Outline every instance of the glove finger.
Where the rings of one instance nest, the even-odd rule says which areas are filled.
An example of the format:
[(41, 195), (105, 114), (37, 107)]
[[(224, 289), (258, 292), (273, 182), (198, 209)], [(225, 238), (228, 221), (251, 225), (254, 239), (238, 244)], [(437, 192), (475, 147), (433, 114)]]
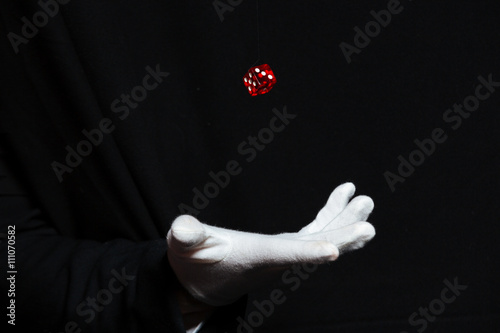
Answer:
[(333, 230), (341, 228), (359, 221), (366, 221), (374, 208), (374, 203), (372, 199), (367, 196), (362, 195), (356, 197), (350, 201), (346, 208), (332, 221), (321, 230), (324, 231)]
[(241, 256), (251, 257), (254, 266), (278, 266), (291, 265), (299, 263), (321, 263), (329, 261), (333, 261), (337, 259), (339, 252), (336, 246), (327, 241), (317, 240), (308, 241), (288, 239), (277, 236), (263, 236), (259, 241), (252, 244), (248, 244), (239, 249), (245, 251)]
[(354, 184), (350, 183), (344, 183), (336, 188), (331, 194), (325, 206), (320, 210), (315, 219), (315, 220), (305, 227), (300, 230), (299, 234), (315, 233), (323, 229), (327, 225), (331, 222), (345, 209), (355, 192), (355, 188)]
[(312, 241), (313, 240), (321, 240), (330, 242), (336, 246), (340, 251), (340, 253), (343, 253), (361, 248), (375, 236), (375, 229), (369, 222), (357, 222), (339, 229), (319, 232), (314, 234), (300, 236), (299, 239)]

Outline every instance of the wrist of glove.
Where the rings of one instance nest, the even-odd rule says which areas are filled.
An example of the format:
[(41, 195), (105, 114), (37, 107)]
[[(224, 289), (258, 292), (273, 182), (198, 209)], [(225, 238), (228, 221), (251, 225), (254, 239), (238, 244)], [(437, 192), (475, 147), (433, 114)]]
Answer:
[(336, 260), (341, 253), (361, 248), (374, 237), (375, 231), (372, 225), (366, 221), (374, 206), (373, 202), (368, 196), (359, 196), (351, 200), (355, 190), (354, 184), (346, 183), (336, 188), (330, 196), (326, 204), (319, 212), (316, 219), (296, 233), (286, 233), (274, 235), (266, 235), (233, 230), (207, 225), (188, 215), (179, 216), (173, 223), (167, 235), (169, 262), (181, 283), (193, 297), (205, 303), (215, 306), (230, 304), (253, 289), (277, 277), (285, 269), (295, 264), (308, 263), (324, 263)]

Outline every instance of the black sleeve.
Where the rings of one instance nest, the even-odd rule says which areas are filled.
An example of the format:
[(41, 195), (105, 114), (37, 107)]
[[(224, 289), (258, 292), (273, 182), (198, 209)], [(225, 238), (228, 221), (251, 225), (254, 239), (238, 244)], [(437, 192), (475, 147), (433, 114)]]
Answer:
[[(5, 154), (0, 151), (0, 235), (1, 270), (8, 275), (0, 280), (4, 295), (8, 295), (7, 306), (14, 300), (15, 310), (7, 309), (13, 313), (8, 320), (14, 319), (15, 331), (30, 329), (34, 332), (183, 332), (181, 316), (172, 290), (180, 287), (165, 258), (166, 241), (162, 239), (138, 243), (119, 239), (103, 243), (89, 240), (77, 240), (59, 235), (9, 171)], [(8, 241), (7, 234), (15, 228), (15, 239), (12, 232)], [(16, 255), (8, 260), (8, 253)]]

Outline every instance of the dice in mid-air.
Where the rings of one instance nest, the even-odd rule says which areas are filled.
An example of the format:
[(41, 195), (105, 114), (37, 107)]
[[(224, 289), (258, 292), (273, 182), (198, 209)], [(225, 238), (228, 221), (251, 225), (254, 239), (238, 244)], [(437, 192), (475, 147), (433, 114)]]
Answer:
[(261, 65), (250, 68), (243, 78), (244, 84), (248, 91), (253, 97), (260, 94), (264, 94), (270, 91), (276, 82), (276, 79), (273, 72), (270, 67), (266, 64)]

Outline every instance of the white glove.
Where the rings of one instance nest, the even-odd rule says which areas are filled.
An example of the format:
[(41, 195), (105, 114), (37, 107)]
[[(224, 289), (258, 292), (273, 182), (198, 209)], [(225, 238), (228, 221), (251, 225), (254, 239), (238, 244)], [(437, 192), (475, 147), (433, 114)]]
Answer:
[(331, 195), (325, 207), (321, 209), (314, 221), (296, 233), (287, 233), (275, 235), (265, 235), (232, 230), (207, 225), (188, 215), (179, 216), (173, 223), (167, 237), (169, 249), (167, 253), (170, 264), (181, 283), (192, 296), (205, 303), (215, 306), (230, 304), (248, 292), (276, 277), (289, 266), (302, 263), (324, 263), (336, 260), (340, 253), (361, 248), (374, 237), (375, 231), (372, 225), (365, 221), (373, 209), (374, 203), (369, 197), (359, 196), (350, 201), (355, 191), (355, 186), (349, 182), (336, 188)]

